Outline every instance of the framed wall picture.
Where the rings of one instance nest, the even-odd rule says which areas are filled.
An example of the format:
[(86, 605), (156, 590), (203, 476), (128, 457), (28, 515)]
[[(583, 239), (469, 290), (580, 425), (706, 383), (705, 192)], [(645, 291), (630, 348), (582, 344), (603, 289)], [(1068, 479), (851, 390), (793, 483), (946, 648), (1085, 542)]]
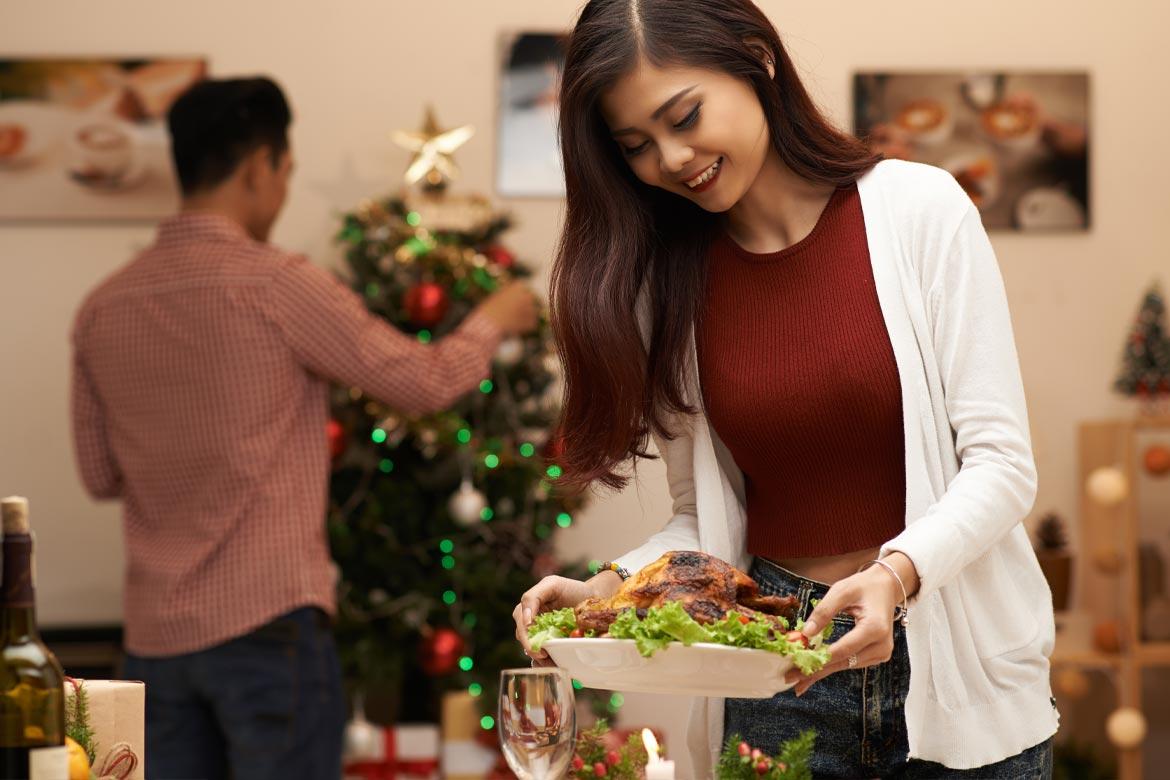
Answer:
[(853, 77), (854, 132), (887, 156), (933, 164), (950, 171), (975, 202), (987, 228), (1026, 231), (1082, 231), (1090, 226), (1089, 150), (1090, 144), (1089, 74), (1082, 72), (988, 72), (860, 72)]
[(559, 77), (563, 62), (563, 54), (566, 35), (558, 33), (521, 32), (506, 34), (503, 40), (498, 115), (496, 186), (498, 194), (505, 197), (563, 197), (564, 181), (557, 134)]
[(180, 196), (171, 163), (165, 119), (167, 110), (179, 94), (206, 75), (206, 61), (200, 58), (0, 59), (0, 220), (154, 220), (175, 211)]

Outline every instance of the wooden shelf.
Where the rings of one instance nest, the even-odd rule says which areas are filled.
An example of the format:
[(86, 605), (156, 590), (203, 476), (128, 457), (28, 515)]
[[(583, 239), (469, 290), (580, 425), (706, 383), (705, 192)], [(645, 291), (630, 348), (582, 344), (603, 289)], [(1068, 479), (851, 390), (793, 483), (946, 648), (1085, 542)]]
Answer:
[(1147, 666), (1170, 666), (1170, 642), (1142, 642), (1136, 647), (1135, 654), (1140, 665)]
[[(1070, 636), (1058, 636), (1052, 661), (1090, 667), (1117, 669), (1118, 703), (1142, 709), (1142, 669), (1170, 666), (1170, 642), (1143, 642), (1140, 637), (1142, 608), (1138, 561), (1141, 537), (1139, 487), (1138, 435), (1170, 431), (1170, 418), (1160, 406), (1156, 413), (1123, 420), (1083, 422), (1078, 429), (1078, 471), (1080, 488), (1080, 554), (1074, 578), (1078, 583), (1080, 609), (1097, 621), (1116, 620), (1120, 627), (1121, 653), (1104, 655), (1091, 646), (1090, 633), (1082, 626)], [(1117, 468), (1129, 479), (1129, 493), (1118, 504), (1106, 507), (1092, 500), (1085, 487), (1089, 474), (1102, 467)], [(1142, 749), (1118, 750), (1119, 776), (1120, 780), (1142, 780)], [(1121, 562), (1120, 570), (1103, 570), (1092, 564), (1097, 556), (1116, 556)]]

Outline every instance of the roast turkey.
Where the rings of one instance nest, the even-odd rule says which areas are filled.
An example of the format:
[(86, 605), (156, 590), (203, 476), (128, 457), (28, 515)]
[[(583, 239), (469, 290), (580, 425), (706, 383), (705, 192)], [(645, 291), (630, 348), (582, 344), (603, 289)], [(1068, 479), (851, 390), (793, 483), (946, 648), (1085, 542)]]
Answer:
[(793, 596), (782, 597), (761, 595), (757, 583), (744, 573), (718, 558), (696, 551), (673, 551), (665, 554), (626, 580), (614, 595), (603, 599), (586, 599), (574, 608), (577, 627), (583, 631), (593, 630), (598, 634), (604, 633), (624, 609), (634, 609), (639, 617), (644, 617), (648, 608), (674, 601), (679, 602), (685, 611), (700, 624), (710, 624), (722, 620), (730, 610), (752, 617), (759, 613), (776, 618), (783, 617), (790, 627), (794, 623), (799, 601)]

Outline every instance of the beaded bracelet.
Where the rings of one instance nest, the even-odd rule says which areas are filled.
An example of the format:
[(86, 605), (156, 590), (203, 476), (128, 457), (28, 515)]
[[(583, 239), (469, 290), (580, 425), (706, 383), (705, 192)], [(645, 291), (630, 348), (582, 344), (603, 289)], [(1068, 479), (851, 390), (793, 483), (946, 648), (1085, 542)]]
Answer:
[(616, 563), (612, 562), (601, 562), (598, 567), (598, 573), (607, 570), (615, 572), (624, 581), (630, 578), (631, 574), (628, 570)]
[(880, 566), (890, 573), (898, 584), (902, 592), (902, 604), (896, 605), (895, 610), (894, 620), (901, 623), (904, 628), (908, 627), (908, 595), (904, 584), (901, 578), (893, 567), (884, 561), (879, 559), (875, 559), (865, 563), (858, 569), (858, 573), (864, 571), (875, 564)]

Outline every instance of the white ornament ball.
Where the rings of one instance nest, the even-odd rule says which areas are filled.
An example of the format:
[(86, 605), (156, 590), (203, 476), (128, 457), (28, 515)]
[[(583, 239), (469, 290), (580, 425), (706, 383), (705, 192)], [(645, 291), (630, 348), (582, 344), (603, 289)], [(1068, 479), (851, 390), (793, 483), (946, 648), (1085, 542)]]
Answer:
[(1132, 707), (1121, 707), (1114, 711), (1106, 721), (1106, 732), (1111, 742), (1120, 749), (1128, 749), (1137, 747), (1144, 741), (1147, 731), (1147, 722), (1142, 712)]
[(483, 493), (477, 490), (470, 481), (464, 480), (458, 489), (449, 499), (448, 508), (456, 523), (464, 527), (469, 527), (480, 521), (482, 511), (487, 505), (487, 500)]
[(364, 713), (359, 710), (346, 725), (344, 735), (344, 757), (346, 762), (375, 760), (381, 755), (383, 737), (380, 729), (366, 719)]
[(510, 337), (502, 341), (499, 345), (496, 352), (495, 357), (496, 362), (506, 367), (510, 367), (515, 365), (520, 362), (524, 355), (524, 345), (521, 339), (514, 337)]
[(1086, 488), (1089, 495), (1095, 502), (1104, 507), (1113, 507), (1123, 502), (1129, 496), (1129, 487), (1127, 478), (1121, 470), (1113, 467), (1101, 467), (1091, 472), (1087, 477)]
[(533, 444), (535, 447), (540, 448), (544, 446), (548, 440), (549, 436), (549, 430), (545, 428), (540, 428), (533, 427), (529, 428), (521, 428), (518, 432), (518, 436), (520, 440)]
[(1069, 698), (1075, 700), (1081, 699), (1089, 692), (1090, 681), (1084, 672), (1076, 668), (1066, 668), (1059, 672), (1056, 681), (1056, 686), (1058, 691)]

